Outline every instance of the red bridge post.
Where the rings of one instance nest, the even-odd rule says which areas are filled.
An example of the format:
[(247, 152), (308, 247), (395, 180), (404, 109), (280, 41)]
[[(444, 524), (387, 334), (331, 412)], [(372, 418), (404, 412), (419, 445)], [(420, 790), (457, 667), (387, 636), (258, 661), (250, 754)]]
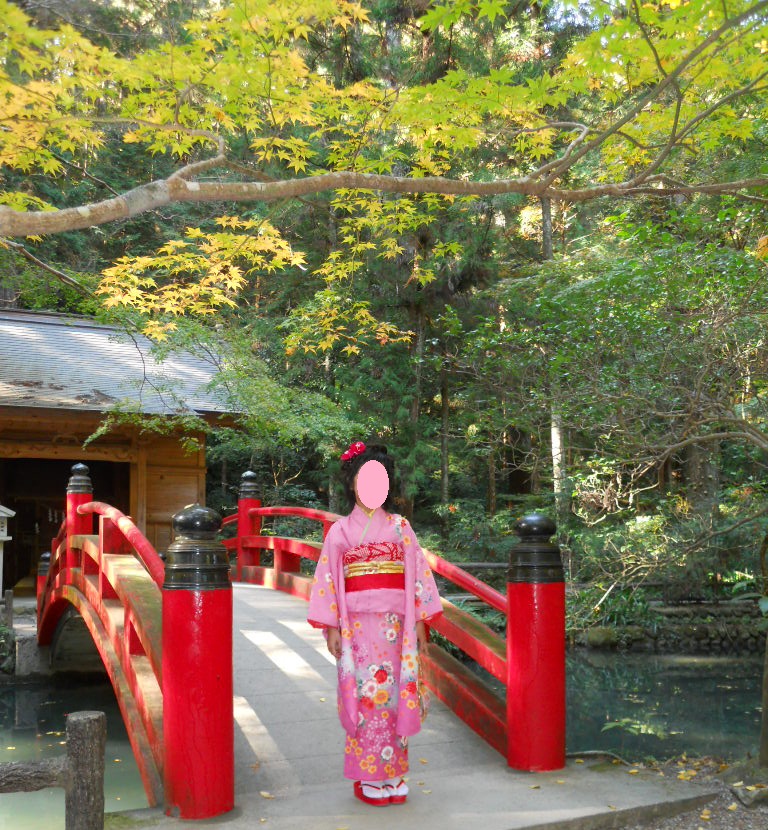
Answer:
[(37, 567), (36, 589), (37, 605), (37, 615), (39, 620), (41, 612), (49, 571), (50, 573), (51, 551), (44, 551), (39, 559)]
[(175, 539), (167, 551), (162, 596), (162, 666), (165, 800), (167, 813), (181, 818), (202, 819), (228, 812), (234, 805), (233, 657), (232, 652), (233, 603), (227, 550), (216, 537), (222, 518), (213, 510), (196, 504), (187, 507), (172, 517)]
[(247, 555), (242, 541), (245, 536), (257, 536), (261, 533), (262, 517), (249, 515), (249, 509), (261, 507), (261, 501), (256, 497), (258, 492), (257, 485), (257, 475), (251, 471), (247, 471), (242, 474), (238, 495), (237, 548), (236, 581), (242, 581), (242, 569), (245, 564), (252, 564), (259, 565), (260, 562), (246, 561)]
[(93, 501), (93, 488), (88, 467), (81, 463), (77, 463), (71, 469), (71, 476), (67, 485), (66, 498), (66, 568), (73, 568), (82, 567), (80, 552), (72, 548), (71, 539), (73, 535), (88, 535), (93, 533), (93, 516), (89, 513), (84, 515), (78, 514), (78, 506)]
[(559, 547), (548, 542), (557, 529), (553, 521), (540, 514), (530, 514), (517, 521), (514, 528), (521, 541), (511, 550), (507, 589), (508, 607), (507, 650), (507, 728), (508, 738), (507, 759), (509, 767), (529, 771), (547, 771), (565, 767), (565, 605), (564, 576)]

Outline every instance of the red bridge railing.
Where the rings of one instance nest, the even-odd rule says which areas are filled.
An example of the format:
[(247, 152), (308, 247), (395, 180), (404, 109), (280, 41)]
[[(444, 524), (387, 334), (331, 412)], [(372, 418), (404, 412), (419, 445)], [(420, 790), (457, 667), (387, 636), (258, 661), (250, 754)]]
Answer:
[[(234, 740), (232, 672), (232, 593), (226, 552), (217, 538), (220, 516), (196, 504), (173, 516), (176, 538), (163, 560), (129, 517), (112, 506), (94, 500), (87, 466), (76, 464), (67, 488), (66, 517), (53, 543), (49, 561), (42, 560), (38, 570), (38, 643), (48, 646), (70, 607), (74, 607), (84, 619), (113, 685), (150, 806), (163, 805), (169, 814), (200, 820), (228, 812), (234, 805)], [(199, 654), (206, 654), (205, 667), (200, 667)], [(94, 517), (98, 517), (98, 533), (93, 533)], [(189, 717), (197, 712), (192, 730)]]
[[(565, 666), (564, 582), (558, 548), (547, 541), (556, 528), (549, 520), (536, 515), (520, 521), (522, 541), (516, 548), (506, 595), (456, 565), (429, 551), (424, 551), (433, 572), (488, 607), (507, 616), (507, 638), (490, 629), (474, 615), (443, 598), (443, 614), (431, 627), (465, 655), (460, 660), (433, 642), (422, 659), (427, 685), (465, 722), (518, 769), (537, 770), (558, 769), (565, 765)], [(234, 537), (223, 542), (236, 559), (232, 567), (233, 580), (266, 586), (309, 599), (312, 568), (301, 560), (318, 561), (322, 542), (262, 532), (264, 518), (277, 517), (310, 520), (321, 524), (323, 540), (338, 514), (298, 507), (262, 507), (255, 493), (255, 475), (249, 472), (243, 475), (237, 514), (224, 520), (222, 529), (236, 532)], [(470, 661), (487, 671), (506, 691), (506, 699), (483, 680)]]
[[(163, 562), (131, 520), (114, 507), (92, 500), (91, 485), (85, 465), (75, 465), (68, 487), (66, 517), (52, 545), (50, 561), (38, 569), (38, 641), (40, 645), (50, 645), (57, 627), (70, 606), (77, 609), (90, 631), (115, 691), (150, 805), (163, 803), (163, 771), (160, 590), (162, 586)], [(98, 531), (93, 534), (94, 516), (98, 516)]]

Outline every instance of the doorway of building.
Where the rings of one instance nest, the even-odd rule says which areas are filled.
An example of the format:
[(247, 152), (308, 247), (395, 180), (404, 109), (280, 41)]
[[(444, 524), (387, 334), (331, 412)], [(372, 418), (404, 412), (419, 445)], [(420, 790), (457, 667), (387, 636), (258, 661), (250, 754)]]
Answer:
[[(34, 593), (37, 564), (43, 552), (50, 549), (51, 541), (57, 534), (65, 515), (66, 489), (75, 460), (43, 459), (1, 459), (0, 464), (0, 503), (14, 511), (17, 515), (8, 521), (10, 541), (5, 543), (2, 582), (4, 588), (13, 588), (15, 594)], [(87, 464), (93, 484), (94, 500), (110, 503), (125, 513), (129, 512), (130, 468), (128, 463), (89, 460)]]

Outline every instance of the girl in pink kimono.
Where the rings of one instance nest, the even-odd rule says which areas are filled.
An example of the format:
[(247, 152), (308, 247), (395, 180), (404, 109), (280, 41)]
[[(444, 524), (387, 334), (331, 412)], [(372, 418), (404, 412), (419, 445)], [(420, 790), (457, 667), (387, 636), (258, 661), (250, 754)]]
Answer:
[[(408, 737), (420, 731), (421, 721), (418, 684), (419, 649), (427, 648), (426, 622), (440, 614), (442, 609), (435, 581), (410, 525), (404, 518), (388, 512), (388, 482), (393, 479), (394, 463), (384, 447), (354, 442), (342, 456), (342, 472), (352, 512), (330, 527), (316, 567), (309, 605), (308, 621), (315, 627), (324, 627), (329, 651), (337, 659), (339, 716), (346, 733), (344, 776), (354, 781), (354, 795), (364, 802), (380, 806), (405, 802), (409, 790), (402, 776), (408, 771)], [(362, 484), (370, 483), (372, 470), (387, 482), (381, 498), (372, 497)]]

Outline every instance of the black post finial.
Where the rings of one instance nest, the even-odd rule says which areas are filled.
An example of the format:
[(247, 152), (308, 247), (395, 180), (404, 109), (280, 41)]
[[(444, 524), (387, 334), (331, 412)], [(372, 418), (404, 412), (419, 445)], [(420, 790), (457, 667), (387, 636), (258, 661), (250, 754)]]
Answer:
[(215, 510), (197, 504), (187, 506), (172, 516), (172, 524), (175, 537), (165, 556), (165, 574), (164, 589), (203, 590), (217, 588), (231, 588), (228, 552), (223, 543), (215, 538), (221, 527), (221, 517)]
[(92, 493), (93, 487), (90, 477), (89, 468), (84, 464), (78, 463), (72, 466), (70, 480), (69, 478), (66, 493)]
[(540, 542), (547, 542), (556, 533), (556, 525), (551, 519), (542, 513), (535, 512), (522, 517), (515, 522), (514, 527), (515, 532), (523, 541), (531, 541), (536, 540)]
[(256, 473), (249, 470), (242, 474), (239, 490), (239, 498), (243, 499), (247, 498), (252, 499), (258, 498), (257, 477)]
[(510, 561), (507, 582), (543, 583), (564, 582), (564, 573), (559, 545), (549, 542), (556, 530), (556, 524), (546, 516), (540, 513), (532, 513), (521, 518), (514, 524), (514, 529), (520, 540), (510, 551)]

